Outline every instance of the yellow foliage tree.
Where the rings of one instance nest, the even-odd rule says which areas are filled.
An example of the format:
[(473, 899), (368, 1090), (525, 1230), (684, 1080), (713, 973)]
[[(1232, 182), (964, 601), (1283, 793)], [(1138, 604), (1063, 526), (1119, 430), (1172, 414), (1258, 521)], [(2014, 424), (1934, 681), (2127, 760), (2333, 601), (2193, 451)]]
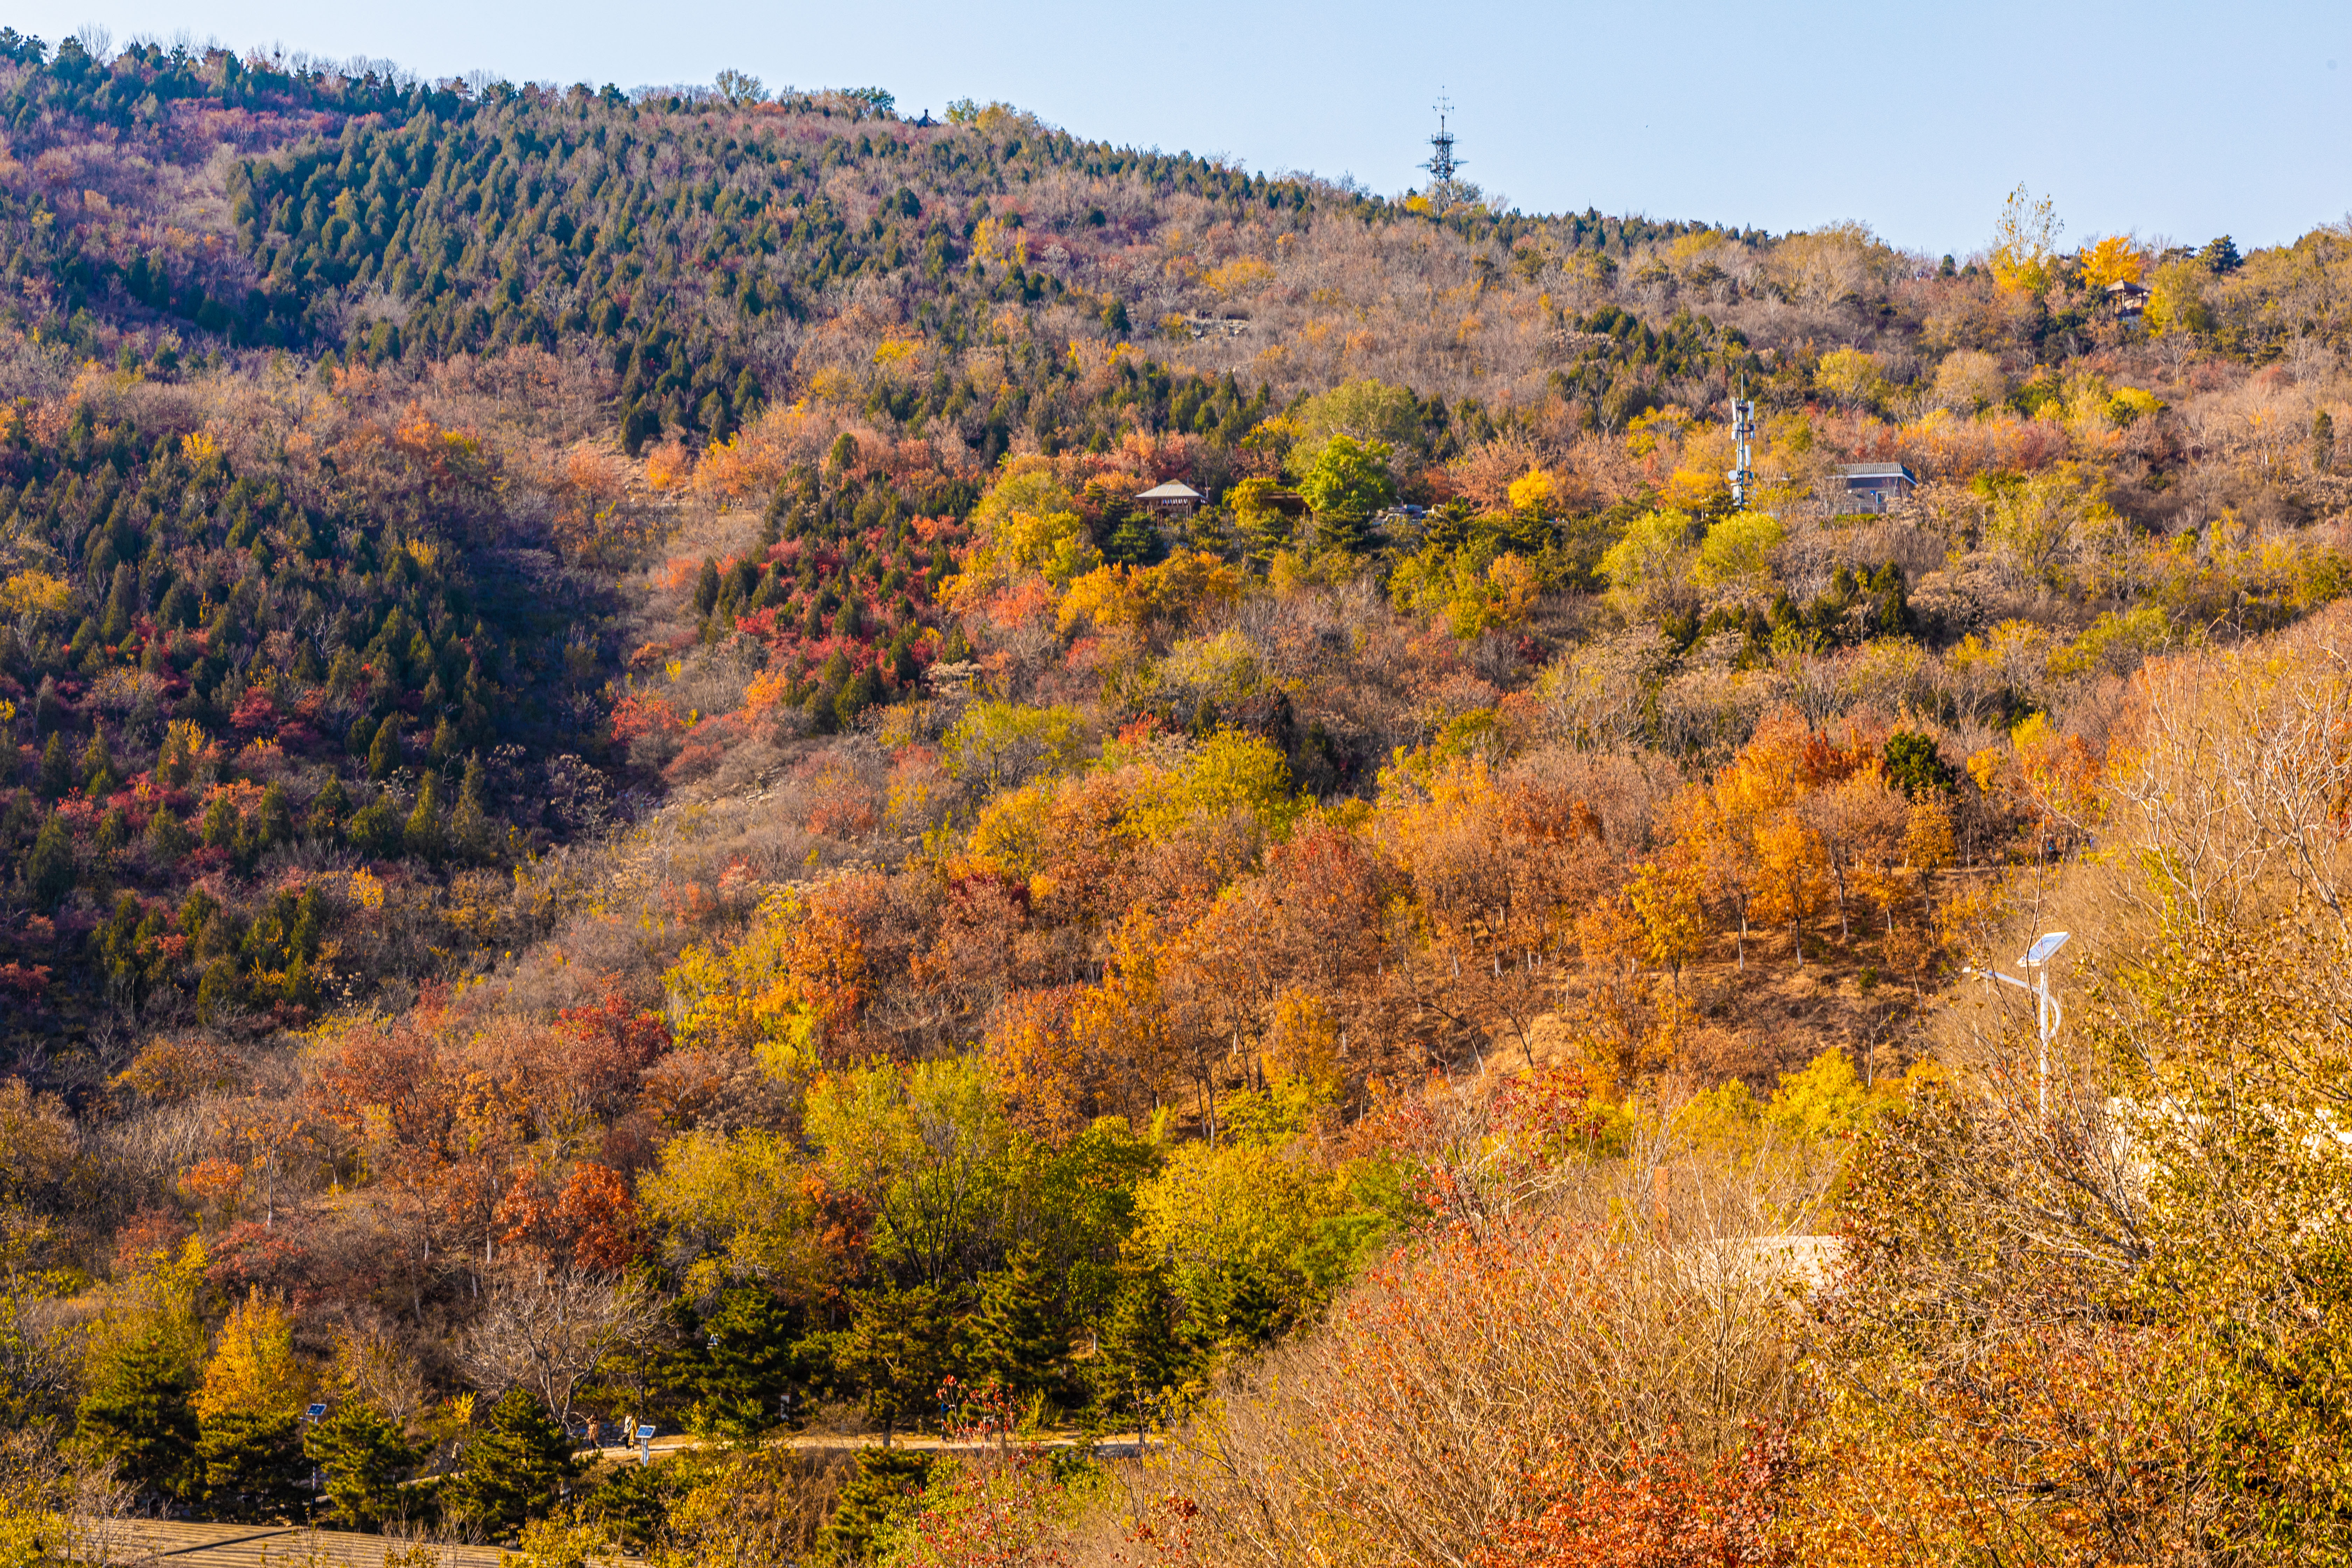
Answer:
[(2149, 330), (2156, 334), (2204, 331), (2210, 328), (2212, 317), (2206, 302), (2206, 292), (2212, 274), (2199, 261), (2183, 258), (2158, 267), (2149, 283), (2150, 294), (2143, 314)]
[(1285, 990), (1276, 1000), (1273, 1023), (1262, 1048), (1264, 1070), (1270, 1080), (1304, 1084), (1319, 1104), (1336, 1103), (1341, 1089), (1338, 1024), (1328, 1002), (1309, 992), (1295, 987)]
[(663, 1146), (659, 1165), (641, 1177), (638, 1194), (647, 1215), (662, 1226), (675, 1246), (696, 1256), (684, 1281), (691, 1290), (708, 1292), (730, 1279), (759, 1279), (786, 1292), (823, 1287), (825, 1238), (811, 1229), (825, 1186), (789, 1139), (753, 1128), (730, 1134), (699, 1127), (674, 1138)]
[(1625, 889), (1627, 900), (1641, 927), (1643, 953), (1652, 964), (1669, 970), (1679, 994), (1679, 976), (1685, 964), (1702, 956), (1714, 931), (1706, 914), (1706, 883), (1702, 871), (1686, 858), (1672, 857), (1641, 863)]
[(282, 1305), (255, 1288), (228, 1314), (193, 1402), (199, 1419), (211, 1420), (229, 1413), (276, 1415), (299, 1408), (308, 1397), (312, 1380), (295, 1357), (290, 1318)]
[(2083, 250), (2080, 260), (2081, 279), (2085, 287), (2100, 290), (2116, 282), (2137, 282), (2142, 276), (2145, 264), (2141, 252), (2128, 236), (2116, 235), (2104, 237)]
[(865, 960), (862, 938), (855, 925), (822, 907), (813, 907), (791, 892), (765, 900), (743, 936), (730, 946), (694, 944), (664, 974), (677, 1039), (682, 1046), (709, 1049), (749, 1049), (770, 1075), (785, 1079), (812, 1068), (822, 1042), (854, 1020), (865, 1001)]
[(1559, 510), (1566, 489), (1559, 478), (1547, 469), (1538, 468), (1511, 481), (1507, 489), (1507, 498), (1512, 511), (1549, 517)]
[(1492, 546), (1472, 543), (1452, 551), (1434, 544), (1399, 563), (1391, 575), (1391, 596), (1400, 610), (1442, 616), (1449, 631), (1459, 640), (1471, 641), (1486, 630), (1513, 628), (1525, 623), (1547, 583), (1539, 564), (1515, 552), (1496, 552)]
[(1038, 574), (1058, 590), (1102, 564), (1100, 556), (1089, 541), (1075, 499), (1055, 476), (1051, 460), (1033, 454), (1011, 457), (972, 517), (981, 540), (963, 562), (961, 572), (940, 585), (939, 598), (950, 608), (972, 602), (1024, 575)]
[(2053, 201), (2047, 195), (2038, 200), (2032, 198), (2022, 182), (2009, 195), (1996, 226), (1990, 260), (1996, 280), (2005, 290), (2042, 294), (2054, 279), (2056, 238), (2064, 226), (2055, 216)]
[(1768, 924), (1786, 924), (1791, 936), (1793, 963), (1801, 969), (1804, 961), (1802, 939), (1803, 926), (1819, 914), (1825, 898), (1827, 858), (1822, 839), (1793, 810), (1773, 813), (1756, 832), (1756, 902), (1759, 918)]
[(1865, 351), (1843, 347), (1822, 356), (1816, 368), (1815, 380), (1819, 388), (1846, 405), (1864, 409), (1874, 405), (1885, 391), (1885, 380), (1877, 356)]
[(1237, 602), (1243, 586), (1237, 571), (1207, 552), (1181, 551), (1155, 566), (1112, 565), (1098, 568), (1071, 581), (1056, 611), (1059, 627), (1066, 635), (1084, 620), (1104, 629), (1135, 629), (1153, 621), (1180, 624), (1211, 605)]
[(1245, 731), (1223, 729), (1199, 743), (1179, 766), (1150, 774), (1135, 795), (1132, 816), (1137, 828), (1150, 841), (1164, 840), (1193, 822), (1242, 812), (1276, 837), (1285, 834), (1306, 805), (1292, 791), (1289, 771), (1281, 751), (1264, 738)]

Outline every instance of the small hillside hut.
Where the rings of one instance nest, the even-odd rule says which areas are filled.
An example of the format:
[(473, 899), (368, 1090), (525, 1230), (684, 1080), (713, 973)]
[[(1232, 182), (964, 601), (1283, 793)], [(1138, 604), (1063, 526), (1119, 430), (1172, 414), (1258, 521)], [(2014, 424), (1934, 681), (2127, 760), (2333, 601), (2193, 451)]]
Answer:
[(1206, 503), (1206, 497), (1180, 481), (1168, 481), (1140, 493), (1135, 498), (1137, 504), (1164, 518), (1180, 519), (1190, 517)]

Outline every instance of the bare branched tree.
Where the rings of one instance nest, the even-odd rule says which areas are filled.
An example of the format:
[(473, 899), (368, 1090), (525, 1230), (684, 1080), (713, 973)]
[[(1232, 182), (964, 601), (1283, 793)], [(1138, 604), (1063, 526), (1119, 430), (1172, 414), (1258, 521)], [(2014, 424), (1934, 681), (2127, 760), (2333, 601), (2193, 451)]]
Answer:
[(578, 1388), (614, 1350), (648, 1331), (656, 1320), (656, 1302), (635, 1279), (607, 1280), (577, 1270), (540, 1268), (517, 1271), (494, 1288), (487, 1307), (468, 1335), (464, 1363), (477, 1384), (490, 1392), (520, 1385), (537, 1394), (553, 1415), (568, 1423)]

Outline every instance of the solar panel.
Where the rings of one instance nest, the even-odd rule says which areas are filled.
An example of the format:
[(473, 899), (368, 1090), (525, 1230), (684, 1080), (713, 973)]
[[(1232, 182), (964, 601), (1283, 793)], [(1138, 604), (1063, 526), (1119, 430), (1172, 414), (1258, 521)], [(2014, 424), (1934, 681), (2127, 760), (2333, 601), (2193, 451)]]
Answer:
[(2027, 966), (2036, 966), (2047, 961), (2070, 939), (2070, 933), (2065, 931), (2053, 931), (2039, 937), (2021, 962)]

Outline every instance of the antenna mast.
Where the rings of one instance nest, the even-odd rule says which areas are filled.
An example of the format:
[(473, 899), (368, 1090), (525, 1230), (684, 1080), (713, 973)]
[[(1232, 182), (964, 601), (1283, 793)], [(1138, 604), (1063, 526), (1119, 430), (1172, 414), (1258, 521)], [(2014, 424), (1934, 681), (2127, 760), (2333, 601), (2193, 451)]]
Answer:
[(1757, 479), (1753, 469), (1752, 447), (1756, 427), (1755, 404), (1745, 396), (1744, 376), (1732, 402), (1732, 430), (1736, 444), (1736, 466), (1728, 474), (1735, 507), (1745, 510)]

